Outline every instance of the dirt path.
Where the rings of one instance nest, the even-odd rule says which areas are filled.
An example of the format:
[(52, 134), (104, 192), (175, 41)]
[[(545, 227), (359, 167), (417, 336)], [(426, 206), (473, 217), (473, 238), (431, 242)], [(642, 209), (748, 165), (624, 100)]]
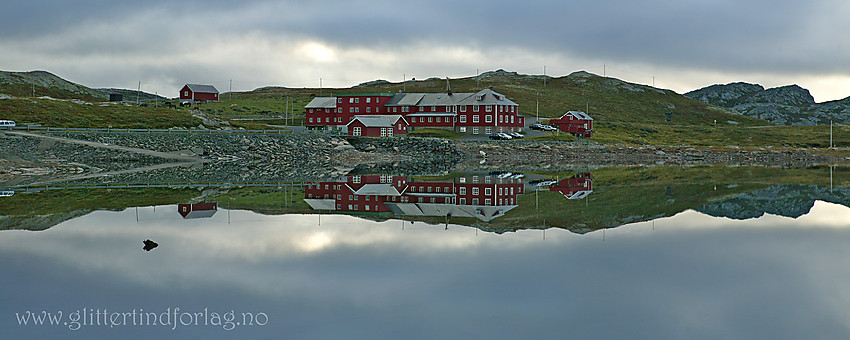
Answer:
[(16, 131), (5, 131), (4, 133), (21, 136), (39, 138), (46, 140), (56, 141), (66, 143), (84, 145), (97, 148), (101, 148), (141, 154), (166, 159), (171, 159), (183, 162), (205, 162), (209, 161), (192, 155), (186, 154), (168, 153), (144, 149), (115, 145), (66, 138), (60, 137), (48, 136), (36, 133)]
[(36, 186), (55, 183), (101, 177), (110, 176), (176, 167), (189, 167), (205, 163), (210, 161), (195, 156), (194, 154), (176, 153), (168, 153), (145, 149), (122, 146), (89, 141), (78, 140), (60, 137), (42, 135), (35, 133), (15, 131), (4, 131), (4, 133), (26, 137), (39, 138), (43, 141), (39, 145), (39, 147), (49, 148), (49, 146), (56, 142), (81, 145), (92, 147), (119, 151), (140, 154), (164, 159), (173, 160), (173, 162), (120, 170), (72, 175), (68, 176), (51, 176), (43, 180), (27, 184)]

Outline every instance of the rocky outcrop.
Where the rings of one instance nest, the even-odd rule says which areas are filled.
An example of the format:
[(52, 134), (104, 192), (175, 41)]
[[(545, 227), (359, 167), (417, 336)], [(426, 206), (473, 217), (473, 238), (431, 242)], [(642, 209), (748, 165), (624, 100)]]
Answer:
[(716, 217), (723, 217), (741, 220), (755, 218), (768, 214), (796, 218), (808, 213), (814, 205), (816, 200), (850, 206), (850, 189), (843, 187), (836, 187), (832, 188), (812, 185), (775, 185), (766, 189), (735, 195), (723, 201), (709, 204), (696, 208), (697, 211)]
[(722, 164), (738, 166), (754, 165), (784, 167), (802, 167), (834, 161), (828, 157), (815, 155), (803, 150), (777, 150), (765, 149), (745, 150), (735, 147), (725, 150), (702, 149), (677, 147), (657, 147), (651, 146), (635, 147), (623, 145), (610, 145), (604, 146), (591, 142), (555, 142), (507, 141), (490, 143), (472, 142), (458, 142), (458, 149), (469, 155), (470, 161), (462, 163), (462, 167), (467, 169), (471, 168), (514, 169), (528, 171), (539, 169), (552, 170), (582, 168), (596, 168), (610, 166), (654, 165), (699, 165)]
[(12, 96), (29, 97), (33, 95), (34, 88), (36, 96), (47, 96), (62, 99), (71, 99), (94, 100), (104, 101), (108, 99), (107, 93), (70, 82), (46, 71), (18, 72), (12, 72), (0, 71), (0, 93), (4, 93)]
[(768, 89), (764, 89), (761, 85), (744, 83), (732, 83), (723, 85), (714, 85), (686, 93), (685, 96), (713, 105), (730, 108), (740, 114), (769, 121), (781, 125), (825, 125), (832, 121), (836, 123), (850, 123), (850, 97), (842, 100), (822, 103), (816, 103), (809, 91), (797, 85), (791, 85)]

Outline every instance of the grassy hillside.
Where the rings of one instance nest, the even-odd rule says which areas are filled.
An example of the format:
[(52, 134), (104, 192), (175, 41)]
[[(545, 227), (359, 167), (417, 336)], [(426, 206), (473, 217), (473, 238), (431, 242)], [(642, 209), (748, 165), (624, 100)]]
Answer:
[[(495, 230), (506, 231), (529, 228), (557, 227), (577, 232), (584, 232), (673, 215), (683, 211), (721, 200), (734, 194), (745, 193), (769, 187), (775, 184), (808, 184), (830, 187), (830, 171), (828, 167), (804, 169), (785, 169), (777, 168), (712, 166), (689, 168), (667, 167), (608, 169), (594, 170), (593, 193), (584, 200), (568, 200), (558, 192), (543, 191), (526, 193), (517, 198), (520, 206), (508, 212), (504, 217), (495, 220), (486, 226)], [(848, 168), (835, 168), (835, 186), (850, 186), (847, 175)], [(571, 177), (573, 173), (561, 173), (560, 178)]]
[[(775, 126), (766, 121), (735, 114), (729, 110), (704, 103), (673, 92), (582, 72), (556, 78), (547, 77), (545, 83), (543, 76), (523, 75), (501, 71), (484, 73), (479, 77), (453, 79), (449, 82), (454, 93), (471, 92), (490, 87), (520, 104), (520, 112), (530, 119), (538, 115), (543, 120), (557, 117), (569, 110), (588, 111), (594, 118), (595, 135), (592, 140), (603, 143), (651, 144), (709, 146), (724, 146), (827, 147), (829, 140), (829, 129), (822, 126), (796, 127)], [(395, 93), (402, 90), (409, 92), (445, 92), (446, 84), (445, 78), (418, 81), (409, 81), (404, 84), (384, 82), (351, 88), (309, 89), (266, 88), (248, 92), (234, 93), (232, 102), (228, 101), (228, 94), (222, 95), (223, 103), (206, 104), (204, 110), (224, 117), (263, 116), (271, 112), (282, 116), (286, 108), (282, 99), (288, 96), (296, 102), (289, 111), (296, 116), (295, 125), (303, 122), (303, 108), (313, 95), (329, 96), (335, 93), (363, 93), (372, 92)], [(838, 126), (834, 131), (834, 139), (837, 146), (850, 146), (850, 129)], [(574, 138), (549, 136), (542, 139), (569, 140)], [(254, 121), (281, 124), (282, 120), (266, 121)]]
[[(710, 105), (673, 92), (582, 72), (556, 78), (512, 73), (499, 70), (472, 77), (450, 80), (451, 88), (456, 93), (473, 92), (490, 87), (520, 104), (520, 112), (530, 119), (538, 116), (544, 120), (557, 117), (569, 110), (585, 110), (594, 117), (594, 142), (607, 143), (718, 146), (826, 147), (829, 143), (829, 127), (820, 126), (790, 127), (773, 125), (766, 121), (736, 114), (727, 109)], [(231, 120), (232, 126), (259, 129), (274, 125), (304, 125), (304, 106), (315, 96), (329, 96), (335, 93), (398, 92), (440, 92), (446, 89), (445, 78), (402, 83), (372, 82), (350, 88), (315, 89), (309, 88), (296, 89), (269, 87), (252, 91), (221, 94), (222, 102), (201, 104), (199, 109), (218, 118)], [(184, 109), (133, 108), (124, 106), (103, 107), (34, 99), (0, 100), (0, 119), (14, 119), (22, 123), (39, 123), (46, 126), (119, 127), (155, 127), (160, 128), (197, 126), (200, 122)], [(82, 99), (95, 102), (97, 96), (88, 91), (102, 94), (105, 101), (105, 94), (63, 80), (46, 72), (17, 73), (1, 72), (0, 77), (0, 93), (16, 96), (31, 96), (31, 86), (36, 83), (36, 94), (60, 98)], [(836, 126), (833, 137), (836, 146), (850, 146), (850, 127)], [(552, 135), (541, 139), (572, 140), (572, 137)]]
[(51, 127), (90, 127), (103, 128), (111, 126), (115, 128), (152, 128), (193, 127), (200, 124), (201, 120), (193, 117), (189, 111), (184, 109), (177, 109), (127, 106), (118, 104), (111, 104), (104, 106), (97, 104), (88, 105), (70, 101), (37, 98), (0, 99), (0, 119), (8, 119), (16, 121), (19, 126), (28, 123), (35, 123)]
[(103, 92), (70, 82), (48, 72), (43, 71), (21, 72), (10, 72), (0, 71), (0, 93), (16, 97), (39, 97), (48, 96), (53, 98), (66, 99), (76, 99), (88, 101), (101, 101), (108, 100), (108, 94)]

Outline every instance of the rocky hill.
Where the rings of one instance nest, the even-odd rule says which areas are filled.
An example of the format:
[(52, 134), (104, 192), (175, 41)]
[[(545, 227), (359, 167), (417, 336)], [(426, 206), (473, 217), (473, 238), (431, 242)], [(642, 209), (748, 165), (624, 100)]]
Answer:
[(113, 93), (118, 93), (123, 95), (124, 101), (128, 102), (132, 102), (136, 101), (138, 96), (139, 101), (143, 102), (156, 100), (159, 101), (167, 101), (168, 98), (161, 96), (149, 93), (143, 92), (139, 92), (136, 90), (127, 89), (107, 88), (99, 88), (95, 90), (108, 94)]
[(46, 96), (59, 99), (77, 99), (87, 101), (103, 101), (108, 100), (108, 93), (89, 88), (85, 86), (70, 82), (46, 71), (18, 72), (12, 72), (0, 71), (0, 94), (17, 97), (39, 97)]
[(850, 123), (850, 97), (841, 100), (822, 103), (816, 103), (809, 91), (797, 85), (790, 85), (781, 87), (766, 89), (760, 85), (738, 82), (722, 85), (714, 85), (686, 93), (685, 96), (713, 105), (729, 108), (743, 115), (766, 120), (781, 125), (827, 125), (831, 121), (844, 124)]
[(797, 185), (781, 184), (753, 192), (735, 195), (723, 201), (708, 204), (694, 209), (703, 213), (717, 217), (723, 217), (742, 220), (760, 217), (765, 214), (771, 214), (796, 218), (808, 213), (814, 205), (815, 201), (819, 200), (846, 206), (850, 206), (850, 190), (845, 187), (838, 187), (832, 188), (813, 185)]

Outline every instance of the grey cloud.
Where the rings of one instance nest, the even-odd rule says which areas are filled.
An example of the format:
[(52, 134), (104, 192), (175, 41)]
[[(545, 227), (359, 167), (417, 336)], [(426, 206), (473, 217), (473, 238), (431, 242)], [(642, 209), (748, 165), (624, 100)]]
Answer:
[[(9, 10), (0, 14), (0, 45), (26, 47), (16, 53), (46, 58), (64, 58), (84, 62), (97, 58), (122, 60), (130, 69), (144, 67), (208, 44), (209, 40), (228, 39), (257, 35), (266, 39), (292, 42), (296, 39), (314, 40), (345, 49), (377, 49), (410, 53), (435, 46), (471, 48), (497, 63), (511, 64), (509, 50), (526, 52), (531, 55), (648, 65), (652, 67), (727, 73), (766, 73), (787, 75), (845, 73), (850, 59), (850, 42), (843, 38), (850, 34), (850, 6), (839, 1), (825, 0), (805, 2), (745, 1), (579, 1), (554, 2), (538, 0), (504, 3), (476, 0), (459, 2), (443, 0), (424, 2), (372, 1), (276, 1), (256, 0), (233, 3), (225, 0), (176, 2), (157, 0), (141, 3), (87, 0), (74, 2), (37, 0), (8, 4)], [(436, 57), (434, 62), (416, 67), (405, 61), (366, 73), (428, 68), (432, 75), (472, 65), (487, 67), (479, 62)], [(252, 81), (265, 72), (255, 72)], [(203, 73), (190, 78), (210, 77)], [(356, 79), (351, 84), (369, 79)]]

